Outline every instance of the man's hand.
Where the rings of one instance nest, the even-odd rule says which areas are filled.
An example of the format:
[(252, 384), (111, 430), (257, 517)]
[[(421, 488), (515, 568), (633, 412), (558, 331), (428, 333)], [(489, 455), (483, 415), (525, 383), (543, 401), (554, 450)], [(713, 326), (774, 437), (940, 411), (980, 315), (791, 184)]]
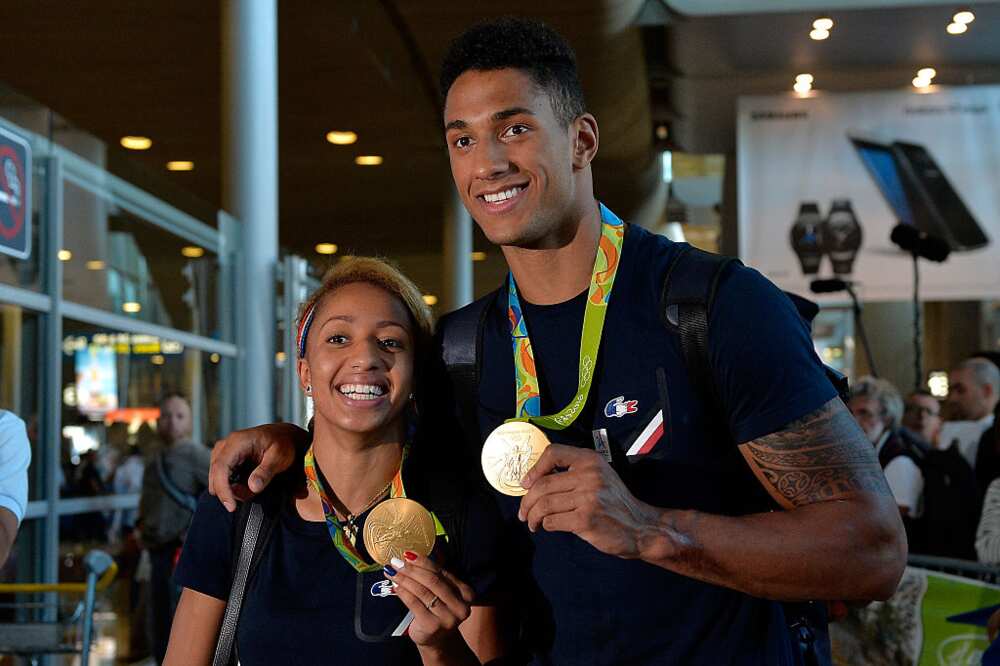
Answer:
[(518, 516), (533, 532), (541, 526), (544, 530), (572, 532), (606, 554), (626, 558), (639, 558), (641, 538), (648, 526), (656, 522), (656, 512), (648, 505), (637, 500), (602, 456), (593, 450), (554, 444), (547, 447), (543, 454), (521, 482), (530, 491), (522, 498)]
[[(307, 442), (310, 436), (308, 432), (292, 424), (276, 423), (234, 432), (218, 442), (212, 450), (209, 478), (209, 492), (220, 500), (230, 513), (236, 509), (236, 500), (245, 501), (263, 489), (275, 475), (290, 468), (296, 460), (297, 443)], [(245, 483), (240, 480), (233, 484), (230, 479), (234, 474), (256, 464)]]

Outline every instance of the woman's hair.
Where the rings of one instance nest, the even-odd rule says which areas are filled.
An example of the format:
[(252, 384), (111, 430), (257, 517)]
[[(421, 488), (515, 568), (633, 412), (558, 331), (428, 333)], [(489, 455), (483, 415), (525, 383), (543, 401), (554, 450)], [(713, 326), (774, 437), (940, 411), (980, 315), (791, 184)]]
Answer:
[(366, 283), (380, 288), (401, 300), (410, 315), (415, 341), (415, 350), (419, 360), (427, 348), (433, 335), (433, 318), (430, 310), (424, 301), (420, 289), (395, 266), (385, 260), (373, 257), (344, 257), (324, 275), (321, 286), (316, 289), (301, 306), (299, 314), (297, 349), (300, 358), (304, 358), (307, 337), (314, 311), (322, 299), (345, 285), (356, 283)]

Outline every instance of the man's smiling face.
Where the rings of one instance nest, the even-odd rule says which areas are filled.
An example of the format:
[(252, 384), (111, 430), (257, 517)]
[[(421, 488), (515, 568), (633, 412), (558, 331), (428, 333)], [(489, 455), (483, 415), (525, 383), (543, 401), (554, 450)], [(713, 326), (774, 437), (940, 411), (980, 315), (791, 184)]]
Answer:
[(453, 178), (465, 205), (490, 241), (499, 245), (533, 247), (550, 237), (574, 208), (573, 123), (567, 126), (557, 118), (548, 92), (537, 85), (527, 73), (517, 69), (487, 70), (468, 70), (456, 79), (448, 92), (445, 108), (446, 135)]

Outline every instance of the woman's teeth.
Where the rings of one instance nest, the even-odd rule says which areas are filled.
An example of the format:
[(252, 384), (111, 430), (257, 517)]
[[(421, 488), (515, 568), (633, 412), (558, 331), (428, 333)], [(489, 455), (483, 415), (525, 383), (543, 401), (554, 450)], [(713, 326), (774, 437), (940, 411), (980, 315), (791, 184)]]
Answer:
[(483, 197), (488, 203), (499, 203), (512, 198), (525, 188), (522, 186), (518, 186), (501, 192), (490, 194), (484, 194)]
[(373, 400), (383, 395), (385, 391), (383, 387), (378, 385), (356, 384), (347, 384), (341, 386), (339, 389), (342, 394), (356, 400)]

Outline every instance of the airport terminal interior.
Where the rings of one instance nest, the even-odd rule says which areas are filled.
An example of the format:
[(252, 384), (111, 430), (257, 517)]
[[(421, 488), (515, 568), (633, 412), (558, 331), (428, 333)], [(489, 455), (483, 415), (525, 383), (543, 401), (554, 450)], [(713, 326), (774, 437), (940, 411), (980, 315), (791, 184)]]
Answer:
[[(24, 421), (31, 449), (27, 499), (16, 540), (0, 573), (0, 664), (154, 664), (149, 636), (150, 563), (136, 534), (141, 489), (163, 445), (157, 428), (165, 395), (180, 393), (191, 411), (191, 439), (208, 447), (235, 429), (276, 421), (306, 425), (313, 411), (296, 371), (298, 308), (329, 268), (348, 257), (371, 254), (392, 260), (413, 279), (436, 317), (497, 289), (508, 276), (504, 255), (480, 231), (455, 192), (444, 138), (438, 73), (448, 42), (477, 20), (513, 15), (542, 20), (564, 35), (576, 52), (588, 110), (600, 125), (600, 148), (593, 166), (597, 197), (629, 223), (711, 252), (735, 256), (785, 290), (819, 304), (810, 328), (817, 355), (854, 384), (876, 375), (901, 397), (927, 393), (932, 411), (959, 423), (985, 421), (955, 412), (955, 369), (972, 356), (1000, 363), (1000, 2), (950, 4), (929, 0), (515, 0), (508, 2), (421, 0), (159, 0), (86, 2), (7, 0), (0, 15), (0, 407)], [(925, 591), (923, 643), (893, 662), (881, 642), (899, 609), (890, 602), (850, 611), (833, 633), (834, 663), (974, 663), (990, 644), (984, 628), (945, 623), (943, 616), (1000, 603), (1000, 560), (912, 549), (905, 581)], [(5, 646), (10, 631), (55, 622), (66, 652), (34, 655)], [(93, 550), (114, 558), (94, 575)], [(83, 604), (88, 577), (97, 599)]]

